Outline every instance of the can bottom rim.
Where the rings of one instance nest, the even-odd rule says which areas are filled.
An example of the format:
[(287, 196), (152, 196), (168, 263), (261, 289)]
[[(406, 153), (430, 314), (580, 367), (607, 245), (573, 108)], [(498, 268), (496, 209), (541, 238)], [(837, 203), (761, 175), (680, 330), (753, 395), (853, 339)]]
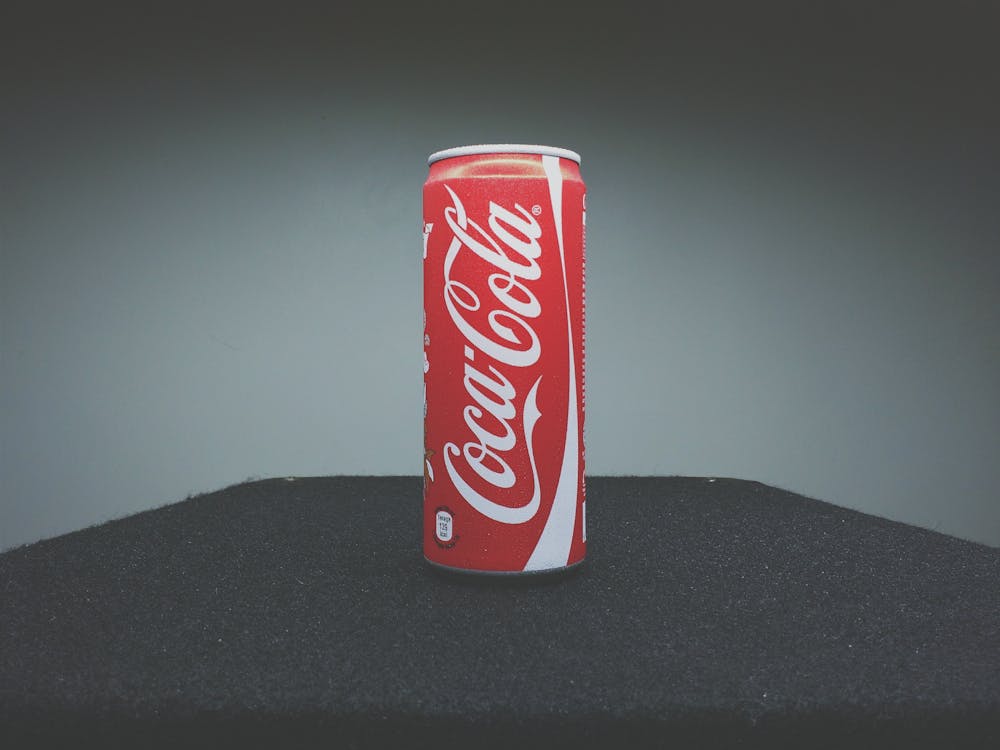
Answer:
[(565, 566), (529, 571), (509, 571), (483, 570), (460, 568), (439, 563), (424, 557), (425, 561), (434, 572), (442, 574), (446, 576), (468, 580), (483, 579), (511, 581), (549, 579), (571, 574), (578, 571), (585, 564), (586, 558)]

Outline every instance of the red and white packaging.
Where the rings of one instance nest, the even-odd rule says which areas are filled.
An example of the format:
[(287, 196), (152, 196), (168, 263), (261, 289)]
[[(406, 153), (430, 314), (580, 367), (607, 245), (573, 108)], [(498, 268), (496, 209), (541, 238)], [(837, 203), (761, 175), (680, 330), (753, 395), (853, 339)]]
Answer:
[(424, 188), (423, 268), (424, 346), (424, 556), (433, 565), (464, 572), (521, 574), (559, 571), (583, 562), (586, 549), (586, 511), (584, 477), (585, 190), (576, 153), (560, 148), (506, 144), (455, 148), (435, 153), (429, 159), (430, 173)]

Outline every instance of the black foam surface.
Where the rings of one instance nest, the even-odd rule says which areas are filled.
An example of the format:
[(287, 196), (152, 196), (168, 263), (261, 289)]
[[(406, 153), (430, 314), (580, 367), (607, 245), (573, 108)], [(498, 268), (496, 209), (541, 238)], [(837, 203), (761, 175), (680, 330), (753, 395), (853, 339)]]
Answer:
[(424, 565), (420, 550), (420, 479), (341, 477), (263, 481), (244, 484), (0, 554), (0, 743), (52, 740), (145, 746), (483, 747), (777, 747), (1000, 747), (1000, 551), (746, 481), (691, 478), (591, 478), (588, 482), (589, 559), (581, 571), (563, 579), (515, 583), (444, 578)]

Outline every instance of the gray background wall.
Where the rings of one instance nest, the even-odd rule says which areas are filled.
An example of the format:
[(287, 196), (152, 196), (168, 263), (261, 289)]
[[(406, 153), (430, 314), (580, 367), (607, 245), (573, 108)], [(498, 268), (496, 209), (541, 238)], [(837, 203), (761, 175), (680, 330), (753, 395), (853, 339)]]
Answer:
[(641, 16), (621, 6), (558, 12), (543, 4), (495, 6), (490, 23), (464, 5), (356, 12), (249, 8), (244, 4), (210, 10), (173, 4), (154, 10), (103, 6), (3, 12), (0, 36), (0, 549), (258, 476), (376, 473), (417, 474), (420, 470), (419, 195), (428, 151), (469, 142), (542, 142), (578, 149), (589, 188), (588, 472), (726, 475), (762, 480), (850, 507), (1000, 545), (1000, 308), (997, 18), (990, 4), (775, 7), (732, 3), (695, 10), (671, 6), (662, 18)]

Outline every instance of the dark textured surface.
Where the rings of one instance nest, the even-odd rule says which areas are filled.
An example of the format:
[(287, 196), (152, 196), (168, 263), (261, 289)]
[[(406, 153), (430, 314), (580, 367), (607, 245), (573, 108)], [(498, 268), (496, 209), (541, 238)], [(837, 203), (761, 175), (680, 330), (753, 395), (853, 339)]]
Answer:
[(675, 740), (703, 746), (826, 747), (898, 742), (921, 747), (1000, 746), (1000, 550), (861, 514), (749, 481), (684, 478), (590, 478), (588, 485), (590, 558), (582, 571), (563, 580), (523, 586), (444, 579), (423, 565), (419, 549), (420, 484), (417, 478), (344, 478), (261, 480), (0, 554), (0, 741), (42, 737), (131, 743), (274, 745), (290, 741), (337, 746), (439, 747), (458, 742), (482, 746), (618, 746), (624, 739), (656, 747)]

